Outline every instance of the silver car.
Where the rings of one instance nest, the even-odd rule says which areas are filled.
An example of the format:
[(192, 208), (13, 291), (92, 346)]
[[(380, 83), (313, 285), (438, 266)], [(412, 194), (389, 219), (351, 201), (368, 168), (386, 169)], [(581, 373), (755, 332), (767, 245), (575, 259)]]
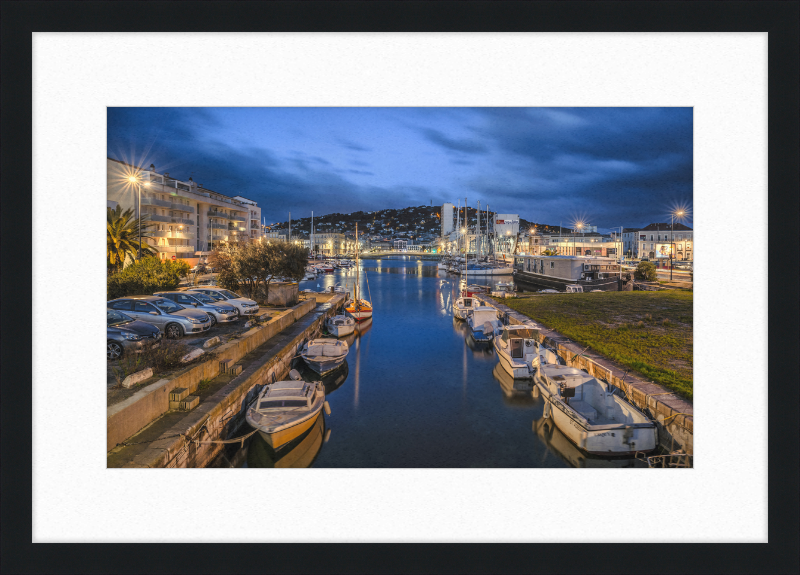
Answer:
[(195, 309), (206, 312), (210, 317), (212, 322), (212, 326), (218, 323), (224, 323), (236, 321), (239, 315), (235, 307), (231, 305), (216, 300), (205, 294), (198, 292), (158, 292), (153, 295), (167, 298), (187, 309)]
[(157, 342), (161, 339), (162, 335), (159, 329), (151, 324), (136, 320), (121, 312), (115, 310), (107, 309), (107, 359), (112, 360), (119, 359), (124, 353), (139, 352), (143, 349), (144, 344), (150, 342)]
[(192, 293), (197, 292), (205, 294), (213, 298), (218, 301), (226, 303), (235, 307), (241, 315), (247, 315), (256, 314), (259, 310), (258, 304), (253, 300), (241, 296), (229, 290), (218, 287), (208, 287), (200, 286), (191, 288), (186, 291)]
[(107, 308), (120, 311), (133, 318), (156, 326), (169, 338), (176, 338), (187, 334), (204, 332), (211, 328), (211, 318), (204, 311), (188, 310), (166, 298), (155, 296), (128, 296), (107, 302)]

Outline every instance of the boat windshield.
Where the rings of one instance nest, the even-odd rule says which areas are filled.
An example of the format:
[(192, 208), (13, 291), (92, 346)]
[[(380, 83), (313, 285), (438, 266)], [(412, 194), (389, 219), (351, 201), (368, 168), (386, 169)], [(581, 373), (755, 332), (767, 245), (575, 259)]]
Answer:
[(525, 328), (523, 329), (507, 330), (509, 337), (514, 338), (530, 339), (534, 339), (538, 334), (537, 330), (530, 328)]
[(274, 408), (297, 407), (307, 407), (309, 402), (305, 399), (288, 399), (279, 397), (277, 398), (264, 398), (259, 404), (259, 410)]

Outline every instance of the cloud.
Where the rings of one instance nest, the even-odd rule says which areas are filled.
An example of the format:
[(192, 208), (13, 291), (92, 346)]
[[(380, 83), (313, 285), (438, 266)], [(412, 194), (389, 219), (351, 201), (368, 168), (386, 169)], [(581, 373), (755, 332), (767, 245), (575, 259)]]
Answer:
[(449, 150), (459, 152), (473, 154), (482, 154), (487, 152), (486, 146), (475, 141), (463, 139), (459, 140), (453, 139), (446, 136), (437, 130), (429, 128), (419, 130), (426, 139)]

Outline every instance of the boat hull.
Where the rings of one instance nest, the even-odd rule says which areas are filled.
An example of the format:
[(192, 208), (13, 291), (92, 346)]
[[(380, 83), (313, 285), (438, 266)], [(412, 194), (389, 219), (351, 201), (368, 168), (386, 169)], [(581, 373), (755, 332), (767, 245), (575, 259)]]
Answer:
[(371, 309), (360, 309), (356, 310), (351, 308), (346, 308), (346, 313), (356, 321), (361, 322), (366, 320), (372, 318), (373, 313)]
[(515, 380), (532, 380), (533, 374), (528, 367), (527, 364), (523, 366), (513, 366), (506, 354), (499, 350), (497, 340), (495, 340), (494, 343), (495, 350), (502, 368)]
[(327, 328), (330, 333), (336, 337), (344, 337), (351, 334), (355, 331), (355, 325), (344, 325), (338, 326), (328, 325)]
[(325, 375), (332, 372), (342, 366), (345, 362), (346, 356), (339, 358), (327, 358), (321, 361), (313, 360), (301, 355), (309, 368), (320, 375)]
[(299, 437), (311, 428), (317, 422), (317, 417), (321, 416), (321, 411), (318, 411), (307, 419), (299, 422), (294, 425), (275, 432), (271, 433), (259, 428), (258, 433), (271, 448), (277, 449), (286, 444)]
[(567, 406), (560, 398), (555, 398), (549, 394), (546, 386), (537, 381), (537, 387), (547, 403), (546, 410), (556, 426), (568, 440), (580, 449), (590, 454), (605, 456), (634, 455), (638, 453), (647, 453), (654, 450), (658, 446), (657, 431), (654, 424), (630, 424), (592, 425)]
[(454, 305), (453, 310), (454, 316), (459, 319), (464, 320), (467, 318), (470, 308), (465, 308), (467, 307), (461, 308)]

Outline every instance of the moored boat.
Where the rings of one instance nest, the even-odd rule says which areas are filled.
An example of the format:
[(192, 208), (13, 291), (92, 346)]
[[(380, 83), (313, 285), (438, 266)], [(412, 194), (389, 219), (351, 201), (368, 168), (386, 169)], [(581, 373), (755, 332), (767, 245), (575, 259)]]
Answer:
[(570, 441), (586, 452), (598, 455), (621, 455), (651, 452), (658, 446), (657, 429), (653, 422), (626, 400), (616, 394), (612, 386), (581, 370), (563, 365), (549, 365), (541, 365), (536, 377), (537, 389), (545, 400), (544, 417), (552, 417), (555, 424)]
[(505, 326), (501, 328), (499, 336), (494, 338), (493, 344), (501, 366), (508, 374), (516, 380), (528, 380), (533, 378), (540, 366), (540, 356), (538, 340), (540, 332), (536, 326), (522, 324)]
[(329, 338), (321, 338), (319, 339), (309, 340), (303, 347), (300, 355), (309, 367), (318, 374), (323, 375), (331, 372), (339, 367), (344, 363), (349, 351), (349, 347), (346, 342)]
[(313, 426), (325, 403), (325, 391), (321, 381), (306, 382), (299, 378), (299, 374), (293, 370), (294, 376), (298, 378), (266, 385), (246, 414), (246, 420), (273, 449), (277, 449), (302, 435)]
[[(373, 310), (371, 302), (359, 297), (359, 290), (360, 272), (358, 247), (356, 247), (356, 279), (354, 287), (354, 292), (352, 301), (346, 305), (345, 309), (346, 313), (352, 317), (357, 323), (372, 318)], [(356, 238), (358, 238), (358, 227), (356, 223)]]
[(480, 304), (477, 299), (470, 297), (458, 297), (453, 304), (453, 313), (456, 318), (465, 320), (473, 309)]
[(562, 292), (567, 291), (567, 285), (581, 285), (583, 291), (597, 289), (605, 291), (618, 291), (622, 288), (621, 268), (613, 257), (572, 256), (516, 255), (514, 259), (514, 267), (515, 281), (543, 288), (554, 289)]
[(337, 337), (343, 337), (353, 333), (355, 329), (355, 321), (350, 317), (343, 315), (337, 315), (331, 317), (326, 320), (325, 325), (329, 333)]
[(499, 329), (502, 325), (500, 321), (497, 317), (497, 312), (495, 308), (488, 306), (479, 306), (474, 308), (467, 318), (467, 323), (470, 329), (471, 335), (476, 342), (487, 343), (491, 342), (494, 337), (495, 331)]

